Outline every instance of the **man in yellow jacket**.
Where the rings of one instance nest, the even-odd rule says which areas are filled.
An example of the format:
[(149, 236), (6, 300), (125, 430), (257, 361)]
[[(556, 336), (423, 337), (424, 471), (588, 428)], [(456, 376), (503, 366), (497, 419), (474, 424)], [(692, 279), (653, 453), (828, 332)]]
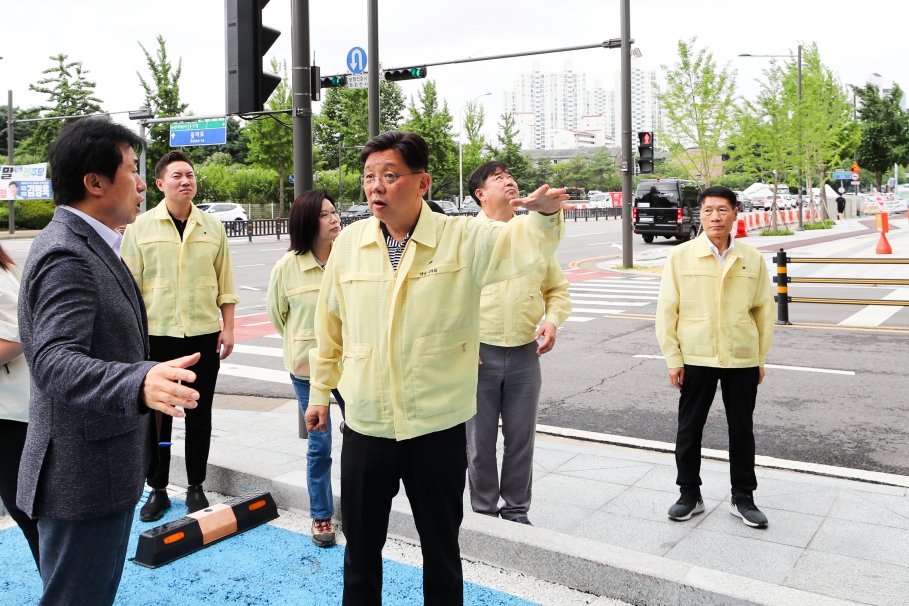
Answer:
[(680, 245), (669, 253), (661, 280), (656, 321), (657, 338), (668, 365), (670, 382), (680, 391), (678, 432), (676, 442), (677, 481), (682, 496), (669, 510), (670, 519), (681, 521), (705, 511), (700, 492), (700, 470), (702, 432), (719, 380), (728, 423), (731, 484), (730, 512), (751, 527), (767, 527), (767, 517), (754, 505), (753, 492), (756, 488), (753, 415), (758, 387), (764, 377), (764, 366), (772, 339), (775, 319), (774, 304), (767, 268), (760, 251), (731, 237), (737, 218), (735, 193), (724, 187), (709, 187), (699, 195), (700, 216), (704, 231), (698, 238)]
[[(477, 414), (467, 422), (468, 471), (471, 505), (475, 512), (530, 525), (528, 514), (531, 502), (534, 442), (541, 381), (540, 356), (554, 348), (558, 328), (571, 313), (569, 285), (554, 254), (546, 264), (521, 277), (490, 285), (483, 289), (480, 306), (480, 360), (477, 395)], [(483, 209), (478, 215), (479, 219), (509, 222), (516, 217), (509, 201), (518, 195), (518, 187), (506, 163), (491, 161), (482, 164), (471, 174), (468, 183), (470, 193)], [(500, 417), (505, 444), (500, 483), (496, 452)], [(500, 497), (505, 505), (499, 507)]]
[(458, 540), (467, 465), (465, 424), (476, 412), (477, 360), (479, 345), (479, 300), (484, 286), (530, 273), (553, 254), (565, 229), (560, 210), (567, 196), (563, 190), (550, 190), (547, 185), (512, 205), (535, 211), (506, 223), (434, 214), (422, 200), (431, 185), (428, 144), (417, 134), (393, 131), (372, 138), (362, 150), (363, 184), (373, 217), (348, 226), (335, 241), (320, 291), (315, 320), (317, 347), (311, 351), (311, 392), (306, 417), (309, 432), (324, 430), (329, 391), (338, 386), (346, 401), (341, 467), (341, 494), (343, 529), (346, 539), (343, 603), (347, 606), (369, 606), (381, 603), (382, 555), (392, 501), (403, 481), (421, 540), (424, 562), (424, 597), (426, 604), (459, 605), (463, 603), (463, 585)]
[[(196, 409), (186, 411), (185, 454), (188, 486), (186, 502), (190, 514), (209, 506), (202, 487), (206, 474), (212, 427), (212, 403), (221, 360), (230, 354), (234, 345), (234, 309), (239, 300), (235, 290), (233, 269), (225, 229), (220, 220), (199, 210), (193, 203), (197, 188), (193, 164), (183, 152), (176, 150), (164, 155), (155, 166), (156, 185), (164, 194), (164, 199), (153, 209), (145, 213), (126, 229), (120, 253), (141, 290), (147, 311), (151, 359), (157, 361), (168, 360), (200, 352), (200, 361), (190, 368), (198, 376), (194, 384), (188, 384), (200, 393)], [(170, 505), (166, 490), (169, 480), (170, 449), (172, 417), (158, 414), (160, 460), (157, 474), (147, 479), (151, 490), (147, 501), (140, 511), (141, 521), (156, 521)]]

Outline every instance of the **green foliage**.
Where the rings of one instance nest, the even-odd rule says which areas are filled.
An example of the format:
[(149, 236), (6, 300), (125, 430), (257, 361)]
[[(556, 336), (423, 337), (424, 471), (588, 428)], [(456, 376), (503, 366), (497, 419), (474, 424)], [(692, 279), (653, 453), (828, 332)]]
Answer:
[[(18, 164), (23, 164), (26, 162), (20, 162), (20, 154), (22, 150), (23, 142), (29, 139), (35, 131), (40, 123), (32, 122), (19, 123), (14, 126), (14, 150), (15, 154), (14, 161)], [(8, 141), (7, 129), (8, 125), (6, 121), (7, 111), (7, 106), (3, 104), (0, 108), (0, 146), (5, 152), (8, 151), (7, 145)], [(16, 120), (32, 119), (40, 117), (40, 108), (36, 107), (24, 109), (14, 106), (13, 113)], [(34, 163), (46, 161), (46, 158), (40, 158), (29, 163)], [(7, 164), (8, 157), (5, 154), (3, 163)], [(30, 156), (35, 157), (31, 153)]]
[(462, 171), (465, 187), (469, 175), (481, 164), (485, 161), (484, 155), (485, 139), (481, 133), (485, 120), (485, 111), (483, 105), (476, 100), (472, 100), (462, 111), (463, 121), (463, 134), (464, 138), (462, 152)]
[(811, 230), (830, 229), (836, 222), (830, 219), (826, 219), (823, 221), (812, 221), (804, 222), (803, 226), (805, 230)]
[[(283, 114), (256, 117), (245, 129), (249, 144), (248, 161), (257, 167), (269, 169), (277, 175), (277, 185), (279, 192), (279, 208), (276, 216), (284, 216), (285, 196), (284, 185), (287, 178), (293, 171), (293, 133), (291, 116)], [(272, 72), (282, 75), (282, 80), (265, 105), (268, 110), (290, 109), (292, 105), (292, 90), (287, 74), (286, 63), (273, 58), (271, 64)]]
[[(321, 149), (324, 169), (338, 169), (338, 149), (339, 143), (346, 149), (342, 150), (342, 163), (351, 170), (362, 172), (362, 165), (359, 160), (359, 150), (354, 147), (364, 145), (368, 139), (368, 98), (366, 89), (331, 88), (325, 90), (320, 114), (314, 118), (313, 131), (314, 142), (317, 148)], [(398, 129), (402, 123), (405, 106), (403, 91), (398, 83), (381, 79), (380, 84), (380, 132)]]
[(402, 128), (420, 134), (429, 146), (429, 164), (428, 171), (434, 179), (428, 197), (439, 197), (457, 192), (458, 161), (456, 144), (451, 133), (452, 125), (452, 117), (448, 109), (447, 101), (443, 100), (440, 107), (437, 88), (434, 81), (428, 79), (417, 94), (417, 103), (412, 100), (408, 109), (410, 117)]
[(864, 88), (852, 87), (861, 102), (859, 113), (861, 124), (861, 139), (857, 153), (859, 166), (874, 173), (876, 187), (880, 192), (883, 174), (892, 170), (894, 164), (909, 164), (909, 114), (899, 106), (904, 92), (896, 83), (888, 96), (882, 96), (878, 87), (868, 83)]
[(735, 71), (726, 66), (719, 70), (712, 54), (705, 47), (695, 52), (696, 37), (686, 42), (681, 39), (678, 43), (679, 61), (671, 68), (662, 65), (667, 74), (666, 91), (657, 94), (663, 110), (664, 130), (658, 135), (661, 142), (669, 148), (671, 156), (680, 163), (689, 178), (704, 181), (707, 186), (711, 185), (711, 171), (713, 159), (722, 153), (724, 143), (732, 128), (734, 117)]
[[(52, 220), (55, 209), (53, 200), (18, 200), (14, 202), (15, 206), (15, 226), (19, 229), (42, 229)], [(7, 225), (9, 220), (8, 205), (7, 200), (0, 203), (0, 224)]]
[[(49, 105), (39, 107), (38, 110), (45, 113), (42, 117), (75, 116), (101, 112), (101, 100), (93, 96), (96, 84), (87, 80), (85, 76), (90, 72), (82, 68), (82, 62), (68, 60), (68, 55), (60, 54), (49, 58), (57, 64), (41, 72), (47, 77), (29, 85), (29, 89), (48, 96)], [(48, 150), (67, 120), (52, 120), (37, 123), (31, 135), (22, 143), (22, 151), (44, 159), (48, 158)]]
[(787, 228), (772, 230), (774, 229), (766, 229), (761, 231), (759, 235), (762, 236), (783, 236), (794, 235), (794, 232), (788, 229)]
[(239, 165), (226, 165), (214, 163), (208, 163), (196, 167), (196, 173), (198, 186), (196, 202), (235, 202), (243, 204), (279, 204), (279, 185), (278, 176), (273, 170)]
[(360, 202), (361, 198), (361, 188), (359, 182), (359, 176), (362, 171), (347, 170), (343, 170), (342, 175), (342, 189), (341, 196), (339, 199), (338, 182), (338, 170), (323, 170), (316, 173), (317, 177), (314, 186), (319, 189), (324, 189), (334, 198), (339, 207), (345, 209), (352, 205)]
[[(505, 111), (500, 118), (498, 139), (498, 145), (490, 150), (490, 160), (494, 159), (508, 164), (515, 179), (519, 186), (524, 190), (524, 183), (530, 180), (531, 163), (528, 157), (521, 152), (520, 145), (515, 141), (518, 135), (513, 114)], [(554, 167), (549, 170), (555, 171)]]

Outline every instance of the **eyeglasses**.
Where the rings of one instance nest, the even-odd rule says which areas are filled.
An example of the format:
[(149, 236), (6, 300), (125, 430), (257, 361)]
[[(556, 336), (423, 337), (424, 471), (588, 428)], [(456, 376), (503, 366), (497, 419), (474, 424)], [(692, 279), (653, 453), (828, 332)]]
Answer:
[(360, 176), (359, 180), (362, 187), (371, 187), (375, 184), (377, 179), (387, 186), (393, 185), (400, 177), (414, 175), (424, 174), (424, 171), (402, 174), (399, 175), (391, 172), (387, 172), (377, 177), (377, 176), (371, 173)]
[(329, 219), (330, 220), (334, 218), (340, 218), (340, 213), (336, 210), (325, 212), (321, 212), (319, 216), (323, 220)]

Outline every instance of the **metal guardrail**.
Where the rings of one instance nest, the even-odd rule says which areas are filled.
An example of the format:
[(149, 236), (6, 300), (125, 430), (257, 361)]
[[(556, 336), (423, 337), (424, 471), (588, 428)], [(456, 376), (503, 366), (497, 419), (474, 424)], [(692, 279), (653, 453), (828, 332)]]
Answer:
[[(228, 238), (245, 237), (252, 241), (253, 236), (275, 236), (279, 241), (282, 234), (288, 234), (288, 218), (276, 218), (242, 221), (227, 221), (223, 223)], [(580, 219), (587, 221), (592, 218), (595, 220), (621, 217), (621, 208), (589, 208), (565, 211), (565, 221), (572, 220), (576, 222)], [(475, 216), (478, 211), (460, 210), (452, 213), (448, 216)], [(362, 218), (341, 217), (341, 225), (342, 229)], [(527, 212), (519, 209), (516, 214), (523, 215)]]
[(810, 303), (864, 305), (909, 306), (909, 301), (870, 299), (849, 299), (806, 297), (791, 297), (788, 293), (788, 283), (855, 284), (902, 285), (909, 285), (909, 280), (899, 279), (799, 277), (789, 277), (787, 263), (855, 264), (876, 265), (909, 265), (909, 259), (841, 258), (812, 258), (788, 257), (782, 247), (774, 258), (778, 273), (773, 280), (777, 285), (777, 293), (774, 298), (778, 305), (777, 324), (790, 325), (788, 303)]

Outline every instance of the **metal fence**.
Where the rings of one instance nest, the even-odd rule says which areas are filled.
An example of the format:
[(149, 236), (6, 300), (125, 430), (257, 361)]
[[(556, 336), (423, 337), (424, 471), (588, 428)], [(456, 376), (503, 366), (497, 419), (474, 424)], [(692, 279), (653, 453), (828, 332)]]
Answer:
[(886, 259), (844, 258), (814, 258), (788, 257), (782, 247), (774, 258), (778, 273), (773, 279), (777, 286), (777, 293), (774, 298), (778, 305), (777, 324), (790, 325), (788, 303), (807, 303), (873, 305), (909, 306), (909, 301), (870, 299), (851, 299), (804, 297), (791, 297), (788, 293), (788, 284), (793, 283), (848, 284), (853, 285), (869, 284), (882, 285), (909, 285), (909, 280), (903, 279), (866, 278), (789, 277), (787, 264), (792, 263), (859, 264), (864, 265), (909, 265), (909, 259), (893, 258)]
[[(288, 235), (288, 218), (277, 218), (242, 221), (232, 221), (224, 222), (227, 238), (247, 237), (251, 241), (254, 236), (275, 236), (279, 241), (282, 235)], [(621, 216), (621, 208), (588, 208), (564, 211), (566, 221), (584, 221), (614, 218), (618, 220)], [(475, 216), (478, 211), (466, 210), (459, 210), (452, 213), (448, 216)], [(342, 229), (362, 218), (341, 217), (341, 225)], [(526, 214), (526, 210), (519, 210), (515, 213), (521, 215)]]

